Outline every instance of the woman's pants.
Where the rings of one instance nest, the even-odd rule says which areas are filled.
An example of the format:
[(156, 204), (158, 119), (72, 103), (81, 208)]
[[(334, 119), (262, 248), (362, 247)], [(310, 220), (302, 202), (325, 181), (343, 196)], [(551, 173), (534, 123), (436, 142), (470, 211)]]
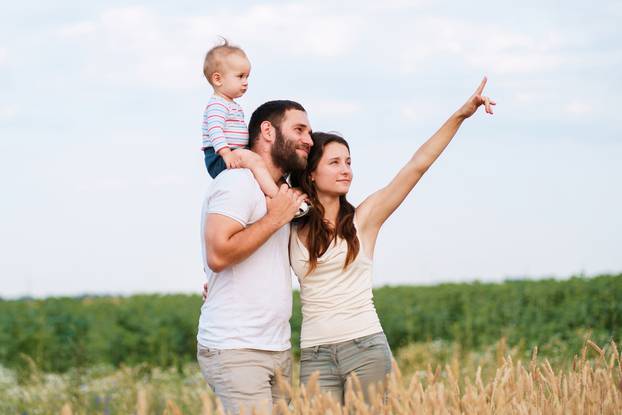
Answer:
[(390, 349), (384, 332), (378, 333), (339, 343), (322, 345), (301, 349), (301, 359), (300, 382), (306, 385), (314, 372), (320, 372), (318, 381), (321, 392), (330, 393), (343, 404), (346, 392), (353, 374), (356, 374), (366, 401), (370, 402), (369, 386), (374, 384), (378, 387), (385, 388), (386, 377), (391, 371), (392, 358)]

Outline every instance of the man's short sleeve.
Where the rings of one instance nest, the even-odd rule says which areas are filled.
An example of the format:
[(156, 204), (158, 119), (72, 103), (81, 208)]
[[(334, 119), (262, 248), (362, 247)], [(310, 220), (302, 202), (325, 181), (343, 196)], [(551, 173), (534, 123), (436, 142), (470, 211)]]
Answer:
[(252, 218), (258, 202), (258, 191), (262, 194), (250, 171), (246, 169), (235, 169), (233, 170), (226, 170), (219, 174), (215, 180), (205, 200), (204, 211), (205, 215), (210, 214), (220, 214), (235, 220), (246, 227), (248, 224), (253, 222)]

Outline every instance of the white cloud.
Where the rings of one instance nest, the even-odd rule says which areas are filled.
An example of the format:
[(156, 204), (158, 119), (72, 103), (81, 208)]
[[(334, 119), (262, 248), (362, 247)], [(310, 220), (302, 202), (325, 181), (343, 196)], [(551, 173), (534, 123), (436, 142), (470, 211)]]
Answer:
[(3, 66), (7, 64), (8, 62), (8, 58), (9, 54), (7, 49), (5, 48), (0, 47), (0, 66)]
[(180, 175), (164, 175), (160, 176), (154, 177), (149, 180), (149, 185), (156, 188), (163, 187), (172, 187), (182, 185), (188, 183), (189, 179)]
[(593, 110), (593, 106), (589, 103), (582, 101), (573, 100), (566, 105), (564, 109), (567, 114), (576, 116), (592, 114)]
[(406, 121), (410, 123), (418, 123), (435, 119), (442, 113), (443, 106), (440, 101), (429, 98), (424, 102), (412, 102), (402, 105), (400, 109), (400, 116)]
[(136, 185), (126, 178), (124, 177), (96, 177), (89, 180), (80, 180), (75, 184), (75, 188), (78, 192), (91, 193), (105, 193), (110, 192), (115, 193), (128, 191)]
[(87, 35), (93, 34), (97, 29), (97, 27), (95, 23), (91, 21), (85, 21), (62, 26), (57, 32), (61, 38), (80, 38)]
[(322, 100), (309, 100), (305, 101), (305, 108), (315, 117), (341, 117), (355, 114), (363, 109), (359, 102), (349, 100), (329, 99), (324, 99)]
[(562, 106), (559, 94), (544, 90), (532, 89), (520, 89), (512, 95), (508, 103), (520, 106), (534, 105), (548, 107), (558, 107), (556, 108), (551, 108), (557, 112), (558, 108)]
[(19, 111), (19, 110), (18, 106), (14, 105), (4, 105), (0, 104), (0, 120), (9, 120), (14, 118), (18, 115)]
[(309, 4), (266, 5), (251, 7), (248, 12), (237, 18), (228, 15), (222, 22), (234, 22), (230, 27), (231, 32), (239, 34), (245, 42), (263, 49), (276, 49), (293, 56), (326, 57), (333, 57), (346, 52), (356, 41), (358, 32), (362, 27), (362, 22), (360, 18), (354, 15), (333, 15), (321, 5), (311, 3)]
[(162, 88), (192, 88), (203, 82), (200, 68), (205, 51), (217, 41), (219, 34), (227, 37), (234, 43), (252, 51), (251, 60), (253, 55), (305, 58), (329, 58), (346, 53), (357, 40), (357, 32), (362, 26), (360, 19), (353, 17), (331, 15), (315, 4), (291, 4), (287, 5), (264, 5), (252, 7), (240, 13), (238, 9), (230, 9), (205, 16), (175, 17), (166, 16), (146, 7), (132, 7), (109, 9), (94, 21), (79, 22), (61, 27), (57, 32), (61, 38), (84, 42), (83, 49), (87, 57), (86, 71), (90, 76), (120, 84), (143, 85)]
[(430, 66), (434, 60), (451, 58), (456, 60), (456, 65), (467, 64), (475, 68), (480, 68), (486, 72), (492, 71), (499, 74), (531, 73), (558, 68), (565, 60), (559, 49), (562, 43), (562, 37), (554, 31), (545, 34), (537, 33), (531, 34), (517, 33), (507, 28), (494, 25), (482, 24), (478, 22), (437, 17), (425, 17), (412, 21), (405, 29), (404, 36), (414, 40), (412, 46), (399, 52), (400, 60), (400, 69), (405, 73), (413, 73)]

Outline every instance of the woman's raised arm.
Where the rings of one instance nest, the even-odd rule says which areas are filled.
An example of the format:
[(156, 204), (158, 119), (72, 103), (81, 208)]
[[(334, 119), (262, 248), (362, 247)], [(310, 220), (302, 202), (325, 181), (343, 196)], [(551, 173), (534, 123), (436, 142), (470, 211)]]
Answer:
[(356, 210), (359, 226), (374, 233), (373, 239), (386, 219), (395, 211), (418, 182), (423, 175), (440, 155), (455, 135), (464, 120), (475, 113), (479, 106), (484, 105), (486, 113), (493, 114), (492, 107), (496, 103), (482, 94), (487, 81), (485, 76), (481, 83), (474, 93), (461, 108), (457, 111), (441, 126), (439, 130), (420, 146), (408, 163), (403, 167), (388, 185), (372, 194), (359, 205)]

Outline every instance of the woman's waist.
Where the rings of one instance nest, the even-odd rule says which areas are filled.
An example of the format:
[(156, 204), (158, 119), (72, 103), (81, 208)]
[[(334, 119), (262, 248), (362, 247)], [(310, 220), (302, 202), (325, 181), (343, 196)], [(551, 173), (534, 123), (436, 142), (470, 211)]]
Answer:
[(328, 297), (327, 295), (316, 295), (310, 296), (301, 294), (301, 306), (303, 317), (311, 320), (343, 316), (347, 317), (359, 315), (366, 312), (376, 313), (372, 294), (370, 291), (368, 295), (353, 296), (349, 295)]
[(311, 318), (306, 318), (303, 314), (303, 320), (301, 330), (301, 347), (308, 347), (321, 344), (331, 344), (354, 339), (366, 335), (383, 331), (379, 319), (375, 310), (368, 310), (358, 314), (353, 314), (341, 313), (329, 315), (316, 315)]
[(316, 312), (310, 313), (303, 310), (301, 332), (313, 332), (318, 331), (322, 332), (333, 331), (341, 331), (345, 328), (351, 328), (356, 331), (359, 328), (363, 328), (380, 322), (375, 308), (358, 309), (357, 311), (340, 309), (332, 312)]

